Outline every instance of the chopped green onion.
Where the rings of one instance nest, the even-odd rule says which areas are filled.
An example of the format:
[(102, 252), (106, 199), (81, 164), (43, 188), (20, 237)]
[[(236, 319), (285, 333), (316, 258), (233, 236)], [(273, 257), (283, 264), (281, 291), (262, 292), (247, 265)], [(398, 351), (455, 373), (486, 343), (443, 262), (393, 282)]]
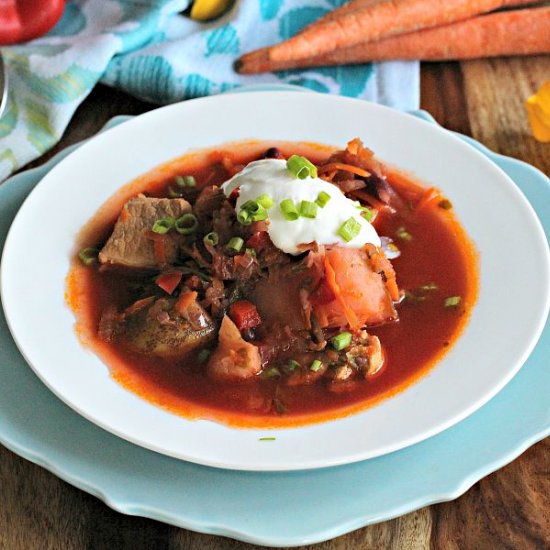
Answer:
[(246, 254), (250, 256), (255, 257), (257, 256), (256, 250), (253, 248), (246, 248), (245, 251)]
[(402, 226), (397, 229), (395, 234), (398, 239), (405, 242), (410, 242), (413, 238), (411, 234), (403, 227)]
[(266, 209), (268, 209), (272, 207), (274, 203), (274, 200), (268, 195), (264, 193), (257, 198), (256, 201), (258, 203)]
[(277, 413), (282, 415), (288, 411), (288, 409), (281, 400), (277, 398), (273, 398), (273, 404)]
[(307, 158), (300, 156), (296, 155), (292, 155), (287, 161), (287, 169), (291, 172), (293, 176), (299, 179), (304, 179), (308, 177), (317, 178), (317, 169)]
[(232, 237), (228, 243), (227, 242), (226, 248), (231, 251), (238, 252), (241, 250), (244, 243), (243, 239), (239, 237)]
[(175, 226), (176, 220), (172, 217), (166, 217), (168, 218), (159, 219), (155, 221), (152, 227), (152, 232), (163, 235), (167, 233), (171, 229)]
[(266, 208), (257, 201), (249, 200), (244, 203), (241, 207), (239, 214), (237, 216), (238, 221), (244, 225), (248, 225), (253, 222), (260, 221), (267, 219), (268, 215)]
[(238, 214), (237, 215), (237, 221), (243, 225), (250, 225), (252, 222), (251, 215), (247, 210), (243, 209), (242, 208)]
[(452, 202), (447, 199), (442, 199), (438, 204), (439, 207), (445, 210), (453, 209), (452, 208)]
[(420, 290), (425, 291), (437, 290), (438, 288), (437, 284), (433, 282), (430, 282), (430, 283), (423, 285), (419, 287)]
[(428, 296), (425, 294), (416, 294), (413, 292), (409, 291), (405, 291), (405, 292), (404, 296), (405, 300), (412, 302), (422, 302), (427, 300)]
[(199, 363), (203, 363), (207, 360), (211, 353), (211, 351), (207, 349), (201, 349), (197, 356), (197, 359)]
[(182, 193), (174, 189), (173, 186), (169, 186), (168, 191), (168, 196), (171, 198), (180, 198), (184, 195)]
[(203, 241), (205, 245), (216, 246), (219, 242), (219, 236), (217, 232), (211, 232), (204, 236)]
[(330, 201), (331, 197), (327, 192), (321, 191), (318, 195), (316, 201), (315, 201), (319, 207), (324, 208), (325, 205)]
[(392, 242), (387, 244), (387, 249), (393, 252), (394, 253), (400, 253), (400, 251), (397, 245), (394, 245), (396, 244)]
[(99, 252), (96, 248), (86, 247), (79, 252), (78, 256), (80, 260), (84, 265), (89, 266), (93, 264), (97, 261), (97, 257)]
[(446, 298), (444, 301), (444, 306), (447, 307), (456, 307), (460, 304), (461, 300), (461, 296), (453, 296)]
[(285, 368), (288, 372), (292, 372), (300, 368), (300, 364), (296, 361), (292, 359), (290, 359), (286, 365)]
[(314, 372), (316, 372), (320, 370), (322, 366), (322, 362), (320, 360), (316, 359), (311, 363), (310, 368), (310, 370)]
[(196, 180), (194, 176), (186, 175), (188, 176), (176, 176), (175, 180), (177, 185), (182, 188), (187, 187), (196, 187)]
[(187, 213), (178, 218), (175, 222), (175, 228), (178, 233), (184, 235), (189, 235), (195, 233), (198, 227), (198, 221), (195, 215), (191, 213)]
[(264, 373), (267, 378), (277, 378), (281, 376), (280, 370), (275, 367), (271, 367), (273, 368), (270, 368)]
[(331, 338), (331, 343), (332, 347), (338, 351), (340, 351), (346, 348), (350, 345), (352, 338), (352, 334), (346, 331), (339, 334)]
[(277, 439), (274, 437), (263, 437), (259, 438), (259, 441), (274, 441)]
[(361, 205), (357, 206), (357, 209), (361, 211), (361, 216), (369, 222), (373, 220), (374, 215), (373, 211), (371, 209)]
[(347, 242), (358, 236), (361, 230), (361, 225), (355, 218), (351, 217), (343, 223), (338, 230), (338, 235)]
[(284, 199), (279, 206), (286, 220), (293, 221), (299, 218), (299, 213), (293, 200), (291, 199)]
[(316, 218), (318, 205), (314, 202), (309, 201), (305, 200), (302, 200), (300, 206), (300, 216), (312, 219)]

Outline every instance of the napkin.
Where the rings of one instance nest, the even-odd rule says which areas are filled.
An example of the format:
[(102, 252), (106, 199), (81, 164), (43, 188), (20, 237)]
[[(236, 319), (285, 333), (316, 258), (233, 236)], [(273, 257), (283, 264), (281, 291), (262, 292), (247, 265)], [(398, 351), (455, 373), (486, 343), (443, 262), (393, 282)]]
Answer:
[(206, 24), (193, 21), (180, 13), (190, 5), (190, 0), (75, 0), (67, 3), (62, 19), (48, 35), (25, 44), (2, 49), (9, 80), (9, 97), (7, 110), (0, 119), (0, 181), (30, 161), (42, 155), (59, 141), (75, 110), (99, 81), (151, 102), (162, 104), (219, 93), (247, 84), (295, 84), (317, 91), (371, 100), (402, 109), (417, 109), (419, 101), (419, 71), (417, 62), (394, 62), (287, 71), (265, 75), (241, 76), (233, 71), (232, 64), (241, 53), (286, 39), (330, 10), (342, 5), (346, 0), (237, 0), (231, 10), (218, 20)]

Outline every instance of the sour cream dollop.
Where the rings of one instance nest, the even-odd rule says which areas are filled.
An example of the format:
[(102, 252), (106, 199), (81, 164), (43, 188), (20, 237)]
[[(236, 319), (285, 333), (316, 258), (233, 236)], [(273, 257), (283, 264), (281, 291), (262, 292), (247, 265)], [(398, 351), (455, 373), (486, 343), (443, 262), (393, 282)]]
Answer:
[[(304, 179), (297, 179), (287, 168), (286, 161), (277, 159), (265, 159), (249, 163), (244, 169), (223, 184), (222, 188), (226, 196), (230, 196), (234, 189), (239, 188), (239, 195), (235, 210), (239, 212), (243, 204), (250, 200), (256, 200), (264, 193), (273, 199), (273, 205), (268, 210), (268, 233), (275, 246), (286, 253), (296, 255), (303, 251), (298, 246), (314, 242), (320, 245), (336, 244), (343, 247), (360, 248), (369, 243), (379, 247), (382, 242), (373, 226), (363, 217), (355, 202), (347, 198), (338, 187), (319, 178), (308, 177)], [(300, 217), (292, 221), (285, 219), (279, 204), (286, 199), (292, 199), (299, 210), (302, 200), (315, 202), (320, 192), (326, 192), (331, 198), (323, 208), (318, 207), (315, 219)], [(361, 226), (358, 234), (349, 241), (345, 241), (338, 233), (339, 229), (349, 218), (355, 219)]]

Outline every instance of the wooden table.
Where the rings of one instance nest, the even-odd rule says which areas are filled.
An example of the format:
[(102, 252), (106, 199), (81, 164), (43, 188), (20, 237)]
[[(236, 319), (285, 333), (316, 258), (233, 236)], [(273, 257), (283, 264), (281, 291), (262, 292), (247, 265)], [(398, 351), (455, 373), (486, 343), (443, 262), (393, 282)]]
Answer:
[[(534, 446), (511, 464), (484, 479), (455, 501), (431, 506), (397, 519), (361, 529), (332, 541), (310, 547), (322, 549), (383, 549), (414, 550), (426, 548), (472, 550), (550, 548), (550, 437)], [(219, 537), (198, 534), (147, 519), (125, 516), (113, 511), (97, 499), (73, 487), (0, 446), (0, 549), (13, 550), (103, 548), (156, 549), (252, 549), (254, 546)], [(530, 58), (423, 65), (422, 71), (422, 107), (430, 112), (445, 127), (474, 137), (495, 151), (528, 161), (550, 176), (550, 146), (537, 143), (530, 136), (522, 101), (545, 80), (550, 78), (550, 55)], [(121, 114), (138, 114), (155, 107), (103, 86), (98, 86), (78, 110), (59, 145), (33, 165), (39, 164), (63, 147), (95, 134), (111, 116)]]

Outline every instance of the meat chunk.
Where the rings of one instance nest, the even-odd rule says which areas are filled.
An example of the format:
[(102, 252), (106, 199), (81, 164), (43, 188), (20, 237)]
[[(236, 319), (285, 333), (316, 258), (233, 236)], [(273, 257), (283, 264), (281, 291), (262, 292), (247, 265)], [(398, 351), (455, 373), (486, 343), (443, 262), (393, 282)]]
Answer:
[(172, 264), (177, 259), (179, 235), (173, 231), (164, 235), (156, 235), (151, 230), (156, 220), (171, 217), (176, 219), (191, 211), (191, 205), (184, 199), (151, 198), (143, 196), (139, 196), (128, 201), (124, 206), (116, 223), (112, 234), (99, 254), (99, 261), (103, 264), (131, 268), (152, 269), (159, 268), (167, 264)]
[(207, 367), (208, 375), (215, 379), (223, 381), (240, 381), (248, 379), (258, 374), (261, 369), (261, 359), (259, 350), (255, 345), (245, 341), (242, 337), (237, 327), (229, 317), (224, 316), (219, 333), (219, 340), (218, 347), (210, 357)]
[(140, 308), (129, 308), (116, 329), (116, 339), (121, 341), (129, 348), (135, 351), (166, 358), (176, 358), (185, 355), (195, 348), (205, 345), (215, 337), (215, 325), (199, 304), (195, 303), (193, 307), (200, 310), (200, 314), (195, 320), (191, 320), (180, 314), (177, 308), (177, 301), (173, 299), (159, 299)]

